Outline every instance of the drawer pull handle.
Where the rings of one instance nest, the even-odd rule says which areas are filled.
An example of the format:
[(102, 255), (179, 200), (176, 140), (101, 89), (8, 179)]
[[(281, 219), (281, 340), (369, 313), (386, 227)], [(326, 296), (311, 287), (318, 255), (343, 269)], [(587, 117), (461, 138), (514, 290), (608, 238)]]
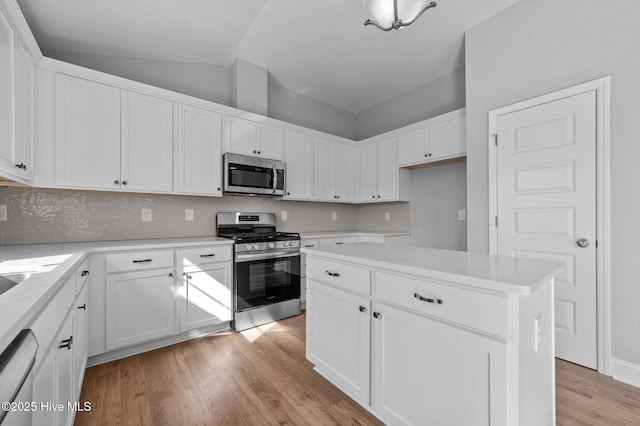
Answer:
[(152, 259), (142, 259), (138, 260), (134, 260), (131, 262), (138, 264), (144, 263), (148, 263), (152, 262)]
[(373, 312), (373, 317), (377, 319), (380, 318), (381, 314), (378, 312)]
[(307, 247), (315, 247), (315, 245), (313, 244), (307, 244), (303, 247), (309, 248)]
[(215, 257), (215, 253), (211, 253), (213, 254), (201, 254), (200, 257), (203, 258)]
[(71, 346), (73, 342), (73, 336), (71, 336), (69, 337), (71, 338), (62, 340), (61, 344), (59, 346), (60, 349), (65, 348), (67, 348), (69, 351), (71, 348)]
[(341, 245), (345, 243), (343, 242), (337, 242), (334, 244), (339, 245)]
[(82, 309), (86, 311), (86, 303), (80, 306), (78, 306), (78, 309)]
[(443, 299), (435, 298), (426, 298), (417, 293), (414, 293), (414, 297), (419, 300), (422, 301), (429, 303), (438, 304), (443, 304)]
[(333, 272), (326, 270), (326, 274), (332, 277), (340, 277), (340, 274), (335, 272)]
[(81, 276), (84, 277), (89, 275), (90, 273), (91, 272), (87, 270), (83, 270), (85, 271), (82, 271)]
[(360, 312), (364, 312), (366, 311), (366, 307), (364, 306), (360, 306), (359, 309)]

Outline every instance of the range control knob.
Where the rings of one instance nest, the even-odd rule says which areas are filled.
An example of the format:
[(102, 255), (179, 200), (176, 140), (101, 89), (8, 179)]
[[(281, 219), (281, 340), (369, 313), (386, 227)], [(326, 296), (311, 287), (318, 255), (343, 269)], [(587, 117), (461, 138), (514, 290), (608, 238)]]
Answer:
[(245, 247), (247, 250), (251, 250), (253, 246), (250, 244), (246, 244)]
[(275, 243), (271, 242), (269, 243), (268, 244), (268, 248), (270, 249), (274, 249), (275, 247)]
[(254, 250), (258, 250), (259, 249), (259, 245), (258, 244), (254, 244), (253, 247)]

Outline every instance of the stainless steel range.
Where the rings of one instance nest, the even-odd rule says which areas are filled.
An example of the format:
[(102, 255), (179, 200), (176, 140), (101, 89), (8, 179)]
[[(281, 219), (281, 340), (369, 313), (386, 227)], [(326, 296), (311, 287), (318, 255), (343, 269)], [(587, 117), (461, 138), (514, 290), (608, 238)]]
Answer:
[(233, 294), (234, 318), (232, 325), (237, 332), (259, 325), (301, 313), (300, 290), (300, 238), (298, 233), (276, 232), (276, 213), (217, 212), (217, 236), (234, 239), (234, 290)]

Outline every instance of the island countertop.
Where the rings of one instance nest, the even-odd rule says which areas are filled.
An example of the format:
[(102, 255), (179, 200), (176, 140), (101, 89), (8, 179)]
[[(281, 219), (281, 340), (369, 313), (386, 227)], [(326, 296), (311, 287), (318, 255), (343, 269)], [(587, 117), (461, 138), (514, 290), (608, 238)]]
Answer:
[(562, 263), (544, 260), (505, 256), (500, 256), (481, 253), (434, 249), (412, 246), (393, 246), (371, 243), (354, 243), (342, 245), (322, 247), (302, 248), (302, 253), (347, 262), (435, 279), (441, 279), (484, 289), (524, 295), (532, 293), (540, 283), (556, 274)]

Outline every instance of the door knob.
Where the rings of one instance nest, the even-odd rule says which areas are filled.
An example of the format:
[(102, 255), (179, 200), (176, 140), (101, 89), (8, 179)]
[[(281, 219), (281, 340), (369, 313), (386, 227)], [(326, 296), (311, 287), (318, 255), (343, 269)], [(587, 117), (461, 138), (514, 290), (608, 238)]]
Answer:
[(590, 242), (588, 239), (581, 238), (576, 241), (576, 243), (579, 247), (584, 248), (588, 246), (589, 246)]

